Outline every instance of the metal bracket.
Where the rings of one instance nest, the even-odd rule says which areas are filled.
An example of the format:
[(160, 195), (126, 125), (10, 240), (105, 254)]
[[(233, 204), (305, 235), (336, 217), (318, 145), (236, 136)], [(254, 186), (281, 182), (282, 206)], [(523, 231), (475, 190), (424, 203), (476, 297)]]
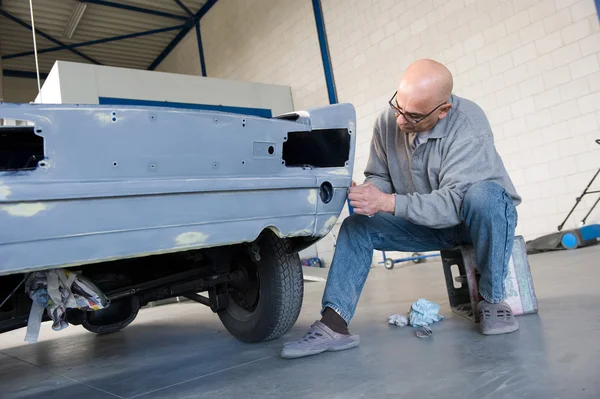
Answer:
[(260, 247), (255, 243), (249, 248), (250, 252), (250, 256), (257, 262), (261, 260), (260, 252)]
[(226, 286), (224, 283), (223, 285), (211, 288), (209, 291), (210, 309), (215, 313), (224, 310), (228, 307), (228, 296), (226, 292)]

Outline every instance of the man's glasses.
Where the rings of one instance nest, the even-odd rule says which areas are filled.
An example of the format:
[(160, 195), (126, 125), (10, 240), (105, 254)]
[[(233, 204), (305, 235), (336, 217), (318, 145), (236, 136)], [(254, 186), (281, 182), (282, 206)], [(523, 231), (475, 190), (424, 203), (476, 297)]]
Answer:
[(389, 104), (393, 110), (397, 113), (401, 115), (410, 123), (414, 126), (422, 121), (428, 117), (440, 107), (448, 102), (442, 103), (433, 109), (432, 111), (425, 115), (417, 117), (413, 117), (413, 116), (402, 111), (397, 104), (397, 101), (394, 105), (395, 98), (397, 94), (397, 90), (393, 95), (391, 99), (389, 100)]

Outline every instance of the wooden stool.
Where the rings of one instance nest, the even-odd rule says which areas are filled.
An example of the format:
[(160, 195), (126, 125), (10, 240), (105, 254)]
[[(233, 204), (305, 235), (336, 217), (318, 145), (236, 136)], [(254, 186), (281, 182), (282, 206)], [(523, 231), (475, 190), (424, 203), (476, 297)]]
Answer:
[[(477, 269), (474, 249), (472, 245), (464, 245), (453, 249), (440, 251), (447, 287), (450, 304), (452, 311), (474, 322), (479, 322), (478, 302), (482, 299), (479, 293), (479, 281), (480, 275)], [(508, 272), (505, 283), (506, 302), (510, 305), (515, 316), (526, 314), (537, 313), (538, 306), (527, 256), (525, 241), (522, 236), (515, 236), (512, 253), (509, 262)], [(452, 268), (456, 264), (458, 273), (453, 275)]]

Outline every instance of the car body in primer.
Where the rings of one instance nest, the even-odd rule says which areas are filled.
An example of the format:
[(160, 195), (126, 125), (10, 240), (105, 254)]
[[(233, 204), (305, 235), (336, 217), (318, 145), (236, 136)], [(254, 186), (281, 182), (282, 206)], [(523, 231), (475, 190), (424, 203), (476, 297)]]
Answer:
[(355, 111), (351, 104), (338, 104), (267, 118), (200, 110), (134, 106), (19, 104), (0, 104), (0, 175), (0, 277), (54, 268), (70, 268), (148, 256), (250, 243), (269, 230), (286, 243), (289, 252), (295, 253), (315, 243), (331, 231), (345, 205), (347, 189), (351, 185), (356, 138)]

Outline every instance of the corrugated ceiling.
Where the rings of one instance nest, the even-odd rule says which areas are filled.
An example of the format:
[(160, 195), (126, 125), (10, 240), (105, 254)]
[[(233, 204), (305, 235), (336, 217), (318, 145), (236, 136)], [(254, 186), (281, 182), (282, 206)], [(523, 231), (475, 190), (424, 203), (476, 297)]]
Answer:
[[(185, 24), (186, 20), (154, 15), (89, 3), (72, 38), (64, 37), (63, 33), (78, 0), (33, 0), (35, 28), (68, 45), (157, 29), (179, 26)], [(144, 69), (150, 65), (177, 35), (180, 29), (151, 35), (82, 47), (78, 47), (77, 50), (105, 65)], [(0, 14), (0, 52), (4, 69), (35, 72), (35, 60), (33, 55), (5, 59), (7, 55), (33, 51), (32, 31)], [(173, 0), (112, 0), (110, 2), (150, 9), (184, 17), (189, 15)], [(48, 73), (56, 60), (60, 60), (90, 63), (92, 62), (68, 50), (39, 54), (40, 73)], [(23, 0), (0, 0), (2, 10), (31, 25), (29, 1)], [(193, 13), (197, 13), (207, 0), (180, 0)], [(59, 46), (38, 34), (36, 38), (38, 51)]]

